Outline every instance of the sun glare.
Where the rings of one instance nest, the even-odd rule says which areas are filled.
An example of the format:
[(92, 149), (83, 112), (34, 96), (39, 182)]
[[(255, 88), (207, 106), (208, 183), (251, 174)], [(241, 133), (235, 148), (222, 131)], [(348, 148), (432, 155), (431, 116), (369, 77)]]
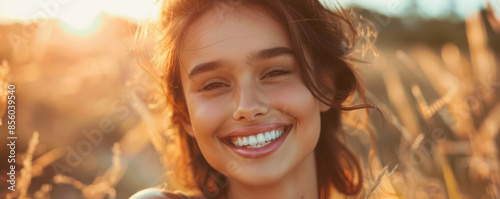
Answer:
[(111, 15), (122, 17), (128, 20), (139, 20), (154, 17), (157, 12), (155, 4), (155, 0), (75, 0), (66, 1), (58, 0), (49, 1), (27, 0), (8, 1), (4, 0), (0, 0), (0, 22), (14, 22), (18, 21), (27, 22), (40, 20), (40, 18), (50, 18), (59, 20), (61, 26), (71, 34), (80, 35), (87, 35), (92, 33), (98, 29), (102, 21), (102, 13), (107, 13)]
[(75, 16), (71, 16), (65, 17), (60, 18), (62, 27), (67, 31), (72, 34), (77, 35), (87, 35), (92, 33), (96, 31), (100, 25), (101, 23), (101, 19), (102, 17), (98, 15), (90, 17), (88, 17), (73, 15)]
[(85, 2), (81, 1), (74, 1), (76, 2), (66, 4), (61, 6), (60, 10), (56, 15), (62, 22), (62, 26), (69, 32), (76, 35), (85, 35), (90, 34), (98, 29), (100, 14), (103, 7), (101, 3), (94, 1), (89, 1)]

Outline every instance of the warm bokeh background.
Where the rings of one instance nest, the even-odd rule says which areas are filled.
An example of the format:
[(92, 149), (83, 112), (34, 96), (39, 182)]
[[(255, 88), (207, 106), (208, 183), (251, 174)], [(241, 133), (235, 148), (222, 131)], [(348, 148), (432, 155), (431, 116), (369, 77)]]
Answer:
[[(23, 173), (18, 169), (16, 197), (43, 198), (125, 198), (142, 189), (162, 184), (169, 179), (163, 174), (159, 153), (155, 150), (152, 136), (162, 118), (154, 118), (158, 111), (148, 91), (153, 82), (144, 74), (136, 62), (133, 50), (135, 32), (139, 23), (152, 19), (155, 13), (154, 1), (128, 0), (124, 1), (40, 0), (0, 1), (0, 73), (2, 96), (9, 82), (16, 85), (17, 168), (24, 168)], [(370, 63), (357, 65), (367, 86), (369, 102), (379, 107), (383, 115), (370, 111), (370, 125), (352, 127), (353, 114), (346, 114), (347, 139), (364, 160), (368, 159), (367, 152), (370, 147), (370, 141), (365, 132), (374, 132), (377, 138), (376, 157), (369, 164), (365, 162), (367, 170), (374, 171), (374, 178), (368, 179), (367, 190), (372, 190), (381, 178), (389, 178), (399, 197), (410, 198), (500, 198), (499, 160), (500, 88), (499, 72), (500, 40), (500, 0), (487, 1), (384, 0), (371, 1), (355, 0), (342, 0), (343, 5), (357, 7), (354, 17), (363, 36), (355, 55)], [(0, 174), (0, 199), (7, 193), (5, 174), (7, 170), (7, 117), (3, 115), (0, 133)], [(390, 193), (377, 190), (366, 194), (378, 198)]]

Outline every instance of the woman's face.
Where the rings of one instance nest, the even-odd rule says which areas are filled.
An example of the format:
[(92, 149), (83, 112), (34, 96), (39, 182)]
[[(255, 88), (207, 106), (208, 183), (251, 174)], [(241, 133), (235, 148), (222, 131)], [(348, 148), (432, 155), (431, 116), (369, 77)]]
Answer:
[(180, 59), (181, 63), (181, 79), (191, 123), (185, 126), (189, 133), (195, 138), (202, 153), (210, 165), (232, 179), (246, 184), (260, 185), (276, 182), (292, 172), (308, 157), (314, 159), (313, 151), (317, 143), (320, 131), (320, 111), (326, 111), (328, 107), (320, 103), (311, 93), (302, 81), (298, 65), (285, 29), (269, 15), (257, 7), (238, 6), (232, 10), (223, 12), (213, 9), (206, 12), (190, 24), (181, 45)]

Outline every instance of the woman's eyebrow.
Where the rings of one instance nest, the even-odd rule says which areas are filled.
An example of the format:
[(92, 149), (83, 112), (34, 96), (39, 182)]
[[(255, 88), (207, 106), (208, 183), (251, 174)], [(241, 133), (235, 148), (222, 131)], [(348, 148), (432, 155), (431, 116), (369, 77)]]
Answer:
[(199, 64), (194, 66), (192, 70), (190, 71), (188, 76), (191, 78), (202, 73), (203, 73), (216, 70), (219, 69), (225, 65), (223, 60), (215, 60), (208, 62)]
[(247, 58), (247, 61), (250, 62), (257, 60), (268, 59), (272, 58), (286, 55), (293, 56), (295, 55), (294, 51), (292, 49), (285, 47), (273, 47), (275, 48), (263, 49), (258, 51), (258, 52), (250, 54)]

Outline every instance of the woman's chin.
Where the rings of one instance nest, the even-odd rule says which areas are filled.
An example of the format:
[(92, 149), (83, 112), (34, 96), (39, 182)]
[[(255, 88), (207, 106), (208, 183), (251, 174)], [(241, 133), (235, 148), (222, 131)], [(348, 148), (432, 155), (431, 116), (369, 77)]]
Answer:
[(237, 174), (234, 174), (229, 177), (233, 181), (237, 181), (242, 184), (244, 184), (250, 186), (260, 186), (274, 184), (278, 182), (283, 179), (284, 173), (276, 170), (268, 171), (264, 172), (254, 171), (243, 171)]

